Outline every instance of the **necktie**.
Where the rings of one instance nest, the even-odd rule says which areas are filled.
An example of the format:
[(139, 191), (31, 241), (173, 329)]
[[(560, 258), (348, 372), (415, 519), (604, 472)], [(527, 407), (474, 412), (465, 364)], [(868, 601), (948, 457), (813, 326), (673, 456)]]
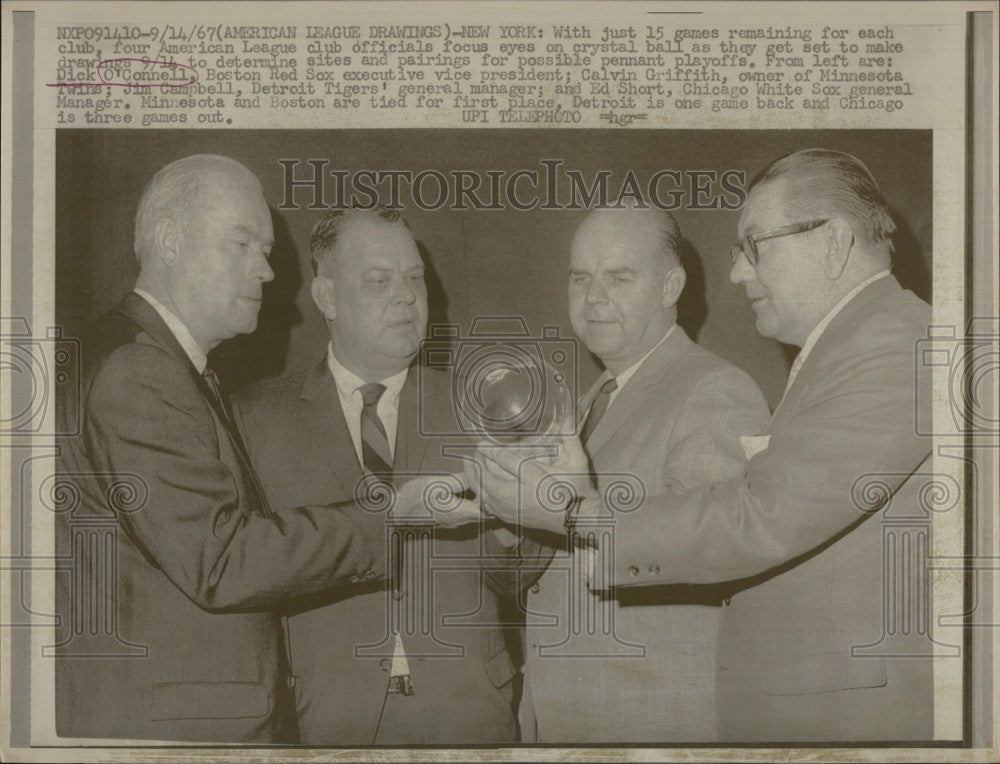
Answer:
[(393, 458), (384, 426), (377, 412), (377, 403), (386, 389), (381, 383), (369, 383), (361, 387), (363, 406), (360, 421), (360, 429), (363, 465), (367, 472), (388, 477), (392, 470)]
[(580, 439), (582, 444), (586, 444), (595, 429), (607, 410), (610, 400), (610, 396), (617, 388), (617, 382), (615, 378), (611, 378), (602, 385), (592, 404), (586, 420), (581, 431)]
[(212, 368), (206, 367), (202, 374), (203, 377), (207, 383), (221, 417), (229, 429), (233, 429), (233, 420), (225, 398), (222, 392), (220, 380)]
[[(377, 412), (377, 404), (386, 389), (381, 383), (368, 383), (361, 387), (363, 406), (360, 421), (360, 426), (363, 465), (366, 471), (386, 480), (391, 476), (393, 458), (384, 426)], [(414, 691), (409, 668), (401, 636), (397, 631), (390, 669), (390, 678), (386, 694), (413, 695)], [(398, 602), (402, 597), (402, 578), (404, 547), (401, 529), (390, 529), (391, 573), (394, 599)]]
[(206, 367), (202, 374), (212, 395), (216, 410), (220, 417), (234, 447), (246, 475), (249, 479), (256, 494), (259, 507), (265, 515), (270, 515), (270, 510), (268, 502), (258, 475), (255, 469), (227, 402), (222, 392), (220, 380), (215, 372), (210, 368)]

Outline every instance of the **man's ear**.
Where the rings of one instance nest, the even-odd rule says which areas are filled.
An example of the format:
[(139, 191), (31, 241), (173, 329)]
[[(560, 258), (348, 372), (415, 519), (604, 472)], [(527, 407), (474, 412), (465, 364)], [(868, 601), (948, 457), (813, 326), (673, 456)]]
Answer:
[(663, 306), (667, 308), (675, 306), (680, 297), (686, 282), (686, 274), (682, 267), (674, 266), (669, 268), (663, 279)]
[(179, 256), (183, 240), (183, 234), (178, 225), (171, 218), (165, 217), (156, 221), (153, 231), (156, 255), (169, 266), (173, 266)]
[(850, 225), (845, 221), (835, 218), (827, 223), (826, 248), (823, 257), (824, 273), (829, 280), (834, 281), (840, 277), (848, 262), (854, 243), (854, 233)]
[(315, 276), (311, 284), (311, 293), (315, 303), (327, 320), (334, 320), (336, 317), (336, 312), (333, 282), (328, 278), (321, 276)]

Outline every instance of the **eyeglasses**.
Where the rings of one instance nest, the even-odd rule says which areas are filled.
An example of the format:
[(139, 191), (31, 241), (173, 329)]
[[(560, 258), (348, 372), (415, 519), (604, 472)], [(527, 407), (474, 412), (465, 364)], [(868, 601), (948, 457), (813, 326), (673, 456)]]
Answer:
[(742, 238), (739, 243), (731, 248), (731, 258), (734, 266), (741, 255), (745, 256), (751, 266), (756, 266), (759, 261), (759, 256), (757, 246), (759, 242), (772, 239), (806, 232), (817, 228), (827, 223), (830, 219), (822, 219), (793, 224), (760, 233), (748, 235)]

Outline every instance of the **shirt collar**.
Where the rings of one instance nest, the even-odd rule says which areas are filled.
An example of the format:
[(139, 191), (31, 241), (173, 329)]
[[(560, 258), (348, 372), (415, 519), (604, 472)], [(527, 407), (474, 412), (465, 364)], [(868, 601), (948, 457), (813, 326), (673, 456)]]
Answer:
[(617, 375), (612, 375), (607, 369), (602, 377), (604, 381), (614, 378), (617, 382), (616, 393), (622, 389), (645, 361), (666, 341), (677, 328), (677, 324), (675, 322), (667, 331), (661, 339), (641, 358), (631, 366), (624, 371)]
[(175, 315), (172, 311), (143, 289), (136, 287), (133, 291), (149, 303), (152, 308), (158, 313), (200, 374), (204, 372), (207, 365), (207, 356), (181, 319)]
[[(341, 395), (350, 398), (356, 393), (360, 395), (360, 388), (366, 384), (364, 380), (341, 364), (336, 357), (333, 350), (332, 341), (328, 345), (327, 361), (329, 369), (334, 379), (336, 385)], [(408, 373), (408, 367), (394, 375), (379, 381), (386, 389), (383, 398), (395, 403), (398, 399)]]
[(789, 388), (814, 346), (828, 326), (844, 307), (865, 288), (876, 281), (890, 275), (890, 269), (885, 269), (873, 275), (860, 283), (844, 296), (824, 317), (809, 334), (794, 362), (786, 386), (786, 390)]

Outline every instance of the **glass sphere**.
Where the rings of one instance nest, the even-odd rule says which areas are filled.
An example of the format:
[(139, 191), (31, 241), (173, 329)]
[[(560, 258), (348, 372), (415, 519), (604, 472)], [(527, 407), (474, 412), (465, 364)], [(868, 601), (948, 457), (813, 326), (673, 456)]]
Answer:
[(459, 415), (464, 427), (482, 437), (498, 443), (508, 443), (535, 436), (561, 434), (573, 404), (570, 388), (564, 373), (546, 359), (541, 344), (526, 343), (513, 345), (499, 344), (484, 347), (463, 361), (456, 373), (456, 398)]

